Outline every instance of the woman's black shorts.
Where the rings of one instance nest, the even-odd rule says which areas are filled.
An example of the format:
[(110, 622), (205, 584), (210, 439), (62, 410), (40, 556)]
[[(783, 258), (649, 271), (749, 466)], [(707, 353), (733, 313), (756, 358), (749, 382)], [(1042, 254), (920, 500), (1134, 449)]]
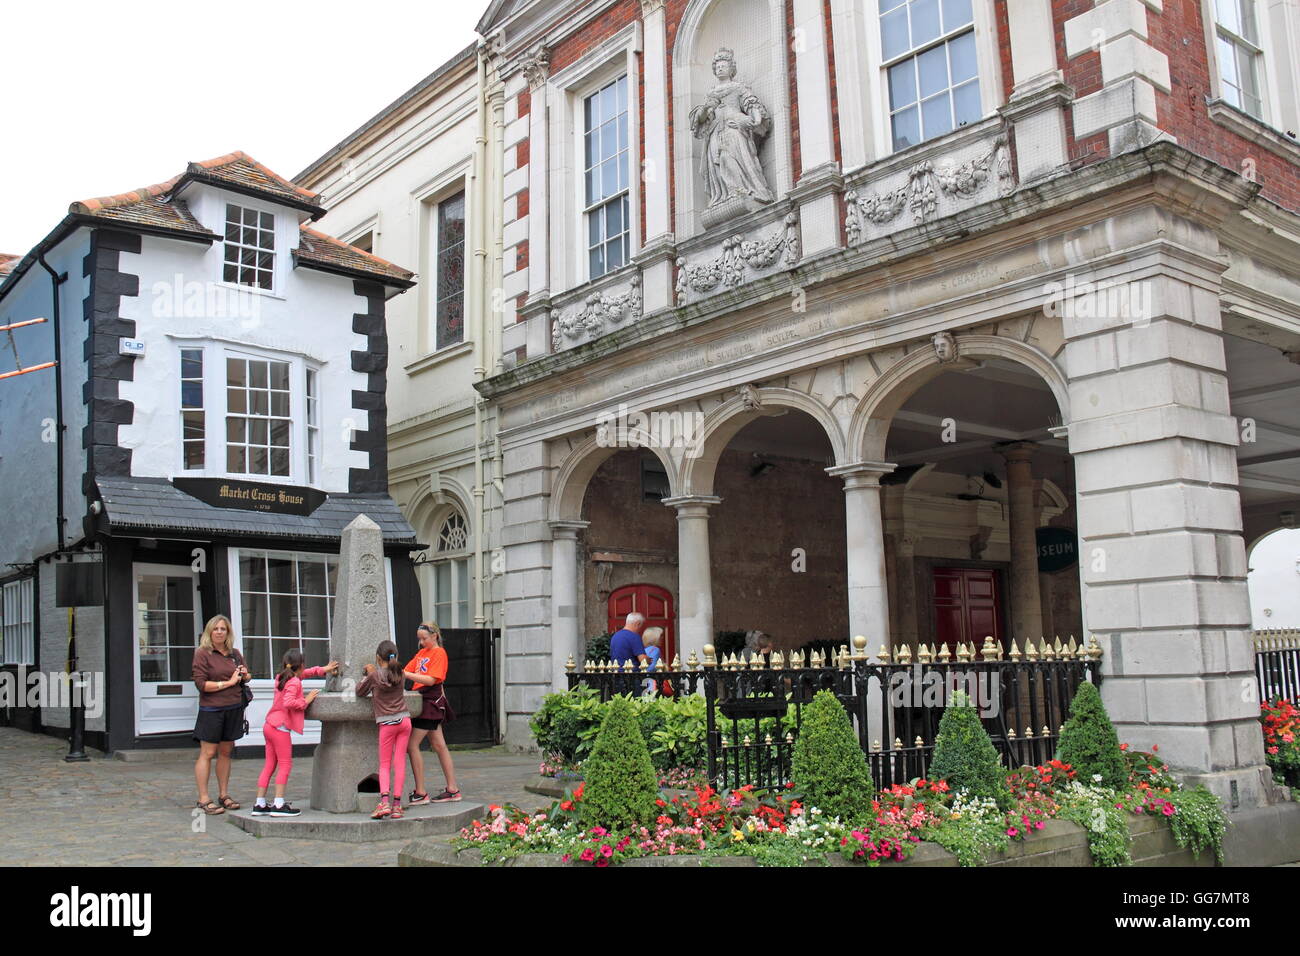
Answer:
[(244, 711), (242, 707), (238, 706), (218, 711), (199, 711), (193, 736), (195, 740), (202, 742), (216, 743), (239, 740), (243, 735)]

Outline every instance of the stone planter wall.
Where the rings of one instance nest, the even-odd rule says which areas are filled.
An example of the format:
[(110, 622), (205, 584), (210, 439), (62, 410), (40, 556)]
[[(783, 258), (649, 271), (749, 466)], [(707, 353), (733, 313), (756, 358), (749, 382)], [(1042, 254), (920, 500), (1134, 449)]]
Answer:
[[(1010, 846), (987, 861), (985, 866), (1019, 866), (1086, 867), (1092, 865), (1085, 829), (1069, 821), (1051, 820), (1044, 828), (1023, 840), (1013, 841)], [(1198, 861), (1189, 849), (1179, 848), (1168, 825), (1157, 817), (1133, 817), (1129, 824), (1132, 839), (1131, 853), (1135, 866), (1194, 867), (1214, 867), (1215, 861), (1212, 851), (1202, 852)], [(426, 839), (412, 842), (399, 853), (399, 866), (482, 866), (481, 851), (470, 849), (457, 854), (445, 839)], [(750, 857), (704, 857), (683, 855), (637, 859), (619, 865), (637, 867), (757, 866)], [(903, 867), (957, 867), (957, 857), (935, 844), (922, 842), (907, 861), (883, 864), (884, 869)], [(532, 854), (500, 864), (510, 866), (590, 866), (586, 864), (562, 864), (559, 854)], [(833, 855), (827, 861), (830, 866), (862, 867), (858, 864)]]

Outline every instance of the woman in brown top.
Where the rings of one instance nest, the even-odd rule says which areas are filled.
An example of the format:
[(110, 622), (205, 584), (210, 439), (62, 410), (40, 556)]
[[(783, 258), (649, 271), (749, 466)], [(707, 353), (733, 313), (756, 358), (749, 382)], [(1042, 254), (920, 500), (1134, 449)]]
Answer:
[[(198, 790), (198, 807), (208, 814), (219, 814), (227, 810), (238, 810), (241, 806), (228, 795), (233, 743), (243, 735), (243, 686), (251, 677), (240, 652), (233, 647), (233, 629), (228, 618), (217, 614), (207, 622), (193, 659), (192, 676), (200, 695), (194, 738), (200, 742), (200, 753), (195, 765), (195, 777)], [(216, 757), (220, 806), (210, 800), (208, 785), (213, 757)]]

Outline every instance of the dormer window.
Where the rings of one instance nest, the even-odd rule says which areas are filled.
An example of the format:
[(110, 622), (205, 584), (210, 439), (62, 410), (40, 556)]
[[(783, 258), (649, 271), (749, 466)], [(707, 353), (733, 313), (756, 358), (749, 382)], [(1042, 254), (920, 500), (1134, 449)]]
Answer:
[(223, 269), (223, 281), (270, 291), (273, 287), (274, 259), (274, 218), (272, 214), (228, 203), (226, 207), (225, 239)]

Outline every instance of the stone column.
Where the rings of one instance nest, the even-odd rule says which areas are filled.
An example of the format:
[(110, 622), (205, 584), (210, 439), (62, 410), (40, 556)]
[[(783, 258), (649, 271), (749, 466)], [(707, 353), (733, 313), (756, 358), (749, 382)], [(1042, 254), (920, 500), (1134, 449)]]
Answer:
[(1121, 739), (1144, 751), (1158, 743), (1161, 755), (1188, 783), (1204, 783), (1229, 807), (1256, 807), (1274, 798), (1259, 726), (1236, 455), (1240, 435), (1230, 407), (1219, 285), (1223, 262), (1214, 231), (1175, 219), (1167, 211), (1135, 213), (1112, 241), (1127, 249), (1141, 242), (1168, 242), (1174, 230), (1182, 237), (1178, 263), (1127, 282), (1128, 304), (1112, 296), (1063, 302), (1064, 362), (1069, 381), (1069, 445), (1075, 464), (1085, 629), (1104, 646), (1102, 697)]
[(641, 178), (645, 212), (645, 242), (636, 259), (642, 270), (643, 314), (649, 314), (674, 306), (674, 264), (676, 257), (670, 201), (671, 155), (667, 141), (670, 123), (667, 87), (667, 51), (665, 0), (641, 0), (644, 53), (641, 60), (644, 95), (644, 120), (642, 124), (644, 155)]
[(710, 507), (719, 504), (722, 498), (703, 495), (688, 495), (663, 499), (664, 505), (677, 510), (679, 581), (677, 603), (679, 653), (684, 663), (693, 651), (702, 660), (704, 645), (714, 641), (709, 532)]
[(874, 651), (881, 644), (890, 645), (888, 595), (881, 502), (880, 477), (895, 470), (895, 464), (883, 462), (861, 462), (826, 469), (827, 473), (845, 479), (845, 493), (849, 622), (850, 637), (860, 635), (867, 637), (869, 650)]
[(582, 637), (578, 628), (582, 596), (579, 591), (577, 534), (590, 523), (577, 520), (554, 520), (549, 522), (552, 532), (551, 576), (552, 580), (551, 623), (552, 645), (552, 677), (555, 690), (560, 691), (567, 689), (566, 664), (570, 655), (578, 666), (582, 666)]
[(1019, 643), (1032, 639), (1036, 642), (1044, 636), (1037, 558), (1035, 489), (1031, 461), (1037, 447), (1033, 442), (1012, 442), (1000, 445), (998, 449), (1007, 461), (1007, 487), (1010, 558), (1011, 637)]

